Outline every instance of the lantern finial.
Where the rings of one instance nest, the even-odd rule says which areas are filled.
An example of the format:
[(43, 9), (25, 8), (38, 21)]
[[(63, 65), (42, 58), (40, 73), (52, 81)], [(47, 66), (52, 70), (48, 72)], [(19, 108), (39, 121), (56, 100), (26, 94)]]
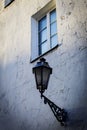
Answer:
[(47, 60), (45, 58), (41, 58), (40, 60), (41, 62), (45, 62)]

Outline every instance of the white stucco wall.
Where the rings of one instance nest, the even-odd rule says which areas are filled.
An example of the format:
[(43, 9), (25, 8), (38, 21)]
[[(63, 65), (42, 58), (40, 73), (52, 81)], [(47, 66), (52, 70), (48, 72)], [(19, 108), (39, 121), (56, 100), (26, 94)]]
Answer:
[(49, 97), (55, 103), (66, 110), (68, 114), (69, 119), (68, 120), (67, 127), (62, 127), (57, 121), (50, 109), (48, 105), (44, 105), (43, 100), (40, 99), (40, 95), (36, 88), (34, 79), (34, 75), (32, 73), (32, 68), (36, 63), (37, 61), (30, 63), (31, 51), (31, 16), (47, 4), (51, 0), (16, 0), (4, 10), (3, 5), (3, 0), (0, 3), (0, 130), (59, 130), (87, 130), (87, 70), (87, 0), (56, 0), (58, 27), (58, 39), (60, 46), (54, 50), (50, 52), (44, 56), (50, 65), (53, 69), (53, 73), (51, 76), (49, 84), (48, 89), (44, 94)]

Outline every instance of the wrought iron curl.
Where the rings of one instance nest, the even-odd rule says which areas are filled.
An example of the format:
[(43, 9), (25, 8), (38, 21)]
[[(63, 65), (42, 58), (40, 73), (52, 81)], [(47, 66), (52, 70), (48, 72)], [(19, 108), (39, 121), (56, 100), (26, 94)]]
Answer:
[(67, 112), (65, 112), (65, 110), (60, 108), (60, 107), (55, 104), (53, 103), (55, 102), (53, 102), (47, 98), (47, 97), (42, 94), (41, 93), (41, 98), (44, 98), (44, 104), (48, 104), (52, 111), (57, 120), (60, 122), (62, 126), (66, 126)]

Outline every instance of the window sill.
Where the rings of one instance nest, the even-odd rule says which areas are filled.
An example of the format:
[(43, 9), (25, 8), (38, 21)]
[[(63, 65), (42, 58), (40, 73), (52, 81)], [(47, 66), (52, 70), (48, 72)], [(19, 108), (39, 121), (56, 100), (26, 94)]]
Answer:
[(36, 58), (34, 59), (30, 59), (30, 63), (32, 63), (36, 61), (37, 60), (50, 52), (58, 47), (59, 47), (58, 43), (57, 45), (43, 54), (42, 54)]

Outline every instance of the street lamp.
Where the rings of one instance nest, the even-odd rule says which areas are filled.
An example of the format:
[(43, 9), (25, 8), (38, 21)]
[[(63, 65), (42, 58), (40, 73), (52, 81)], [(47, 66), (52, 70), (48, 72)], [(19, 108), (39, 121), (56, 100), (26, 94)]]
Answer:
[(42, 60), (41, 58), (39, 63), (38, 61), (36, 65), (33, 69), (33, 73), (35, 73), (35, 78), (36, 80), (37, 90), (38, 88), (41, 94), (42, 96), (42, 94), (45, 90), (46, 89), (47, 89), (50, 76), (51, 73), (52, 75), (52, 69), (43, 57)]
[(62, 109), (55, 104), (45, 96), (43, 94), (46, 89), (47, 89), (50, 76), (51, 73), (52, 75), (52, 69), (43, 57), (42, 59), (41, 57), (40, 62), (37, 62), (36, 66), (32, 68), (34, 75), (35, 73), (36, 86), (39, 91), (41, 94), (41, 99), (43, 97), (44, 98), (44, 102), (45, 104), (48, 103), (48, 105), (49, 105), (51, 109), (54, 114), (54, 115), (56, 118), (61, 124), (61, 125), (65, 126), (66, 124), (67, 114), (64, 109)]

